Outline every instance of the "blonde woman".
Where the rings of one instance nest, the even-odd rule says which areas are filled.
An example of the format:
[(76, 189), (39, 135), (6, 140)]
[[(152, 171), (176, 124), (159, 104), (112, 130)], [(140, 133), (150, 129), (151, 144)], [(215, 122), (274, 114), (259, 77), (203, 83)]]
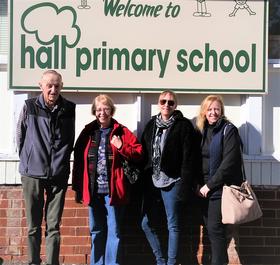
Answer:
[(226, 232), (226, 226), (222, 223), (221, 208), (221, 202), (222, 188), (224, 184), (230, 185), (233, 184), (238, 185), (242, 182), (241, 161), (241, 141), (239, 135), (238, 130), (225, 116), (224, 104), (221, 96), (217, 95), (209, 95), (202, 101), (199, 114), (196, 121), (197, 128), (201, 134), (202, 175), (205, 183), (199, 189), (199, 195), (204, 199), (202, 204), (205, 223), (206, 224), (211, 245), (212, 258), (211, 265), (225, 265), (228, 263)]

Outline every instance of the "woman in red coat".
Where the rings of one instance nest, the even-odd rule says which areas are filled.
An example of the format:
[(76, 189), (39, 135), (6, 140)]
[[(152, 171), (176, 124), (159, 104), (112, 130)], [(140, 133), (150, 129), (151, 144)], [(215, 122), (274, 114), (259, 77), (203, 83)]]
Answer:
[(78, 138), (75, 145), (74, 152), (74, 160), (72, 186), (76, 194), (76, 201), (88, 205), (89, 209), (89, 225), (92, 243), (91, 258), (90, 265), (100, 264), (103, 265), (114, 265), (119, 264), (120, 225), (124, 211), (124, 205), (128, 203), (130, 185), (124, 174), (123, 163), (124, 160), (130, 161), (136, 163), (140, 162), (142, 155), (142, 147), (133, 133), (126, 127), (122, 125), (112, 118), (115, 112), (115, 107), (111, 98), (106, 95), (99, 95), (94, 100), (92, 106), (92, 114), (96, 116), (95, 120), (85, 126)]

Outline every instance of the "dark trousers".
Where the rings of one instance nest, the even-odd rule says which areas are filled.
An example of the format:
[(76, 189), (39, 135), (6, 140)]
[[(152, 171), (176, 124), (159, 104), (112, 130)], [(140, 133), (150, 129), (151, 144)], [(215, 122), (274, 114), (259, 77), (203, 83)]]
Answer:
[(63, 211), (67, 187), (67, 183), (57, 185), (49, 180), (44, 180), (23, 176), (21, 177), (25, 202), (25, 206), (28, 228), (27, 240), (28, 244), (28, 250), (29, 264), (36, 265), (41, 263), (40, 255), (42, 232), (41, 228), (43, 217), (45, 214), (46, 230), (45, 234), (46, 238), (46, 258), (47, 264), (54, 265), (59, 265), (60, 235), (60, 223)]
[(226, 229), (226, 225), (222, 223), (221, 206), (221, 199), (211, 199), (203, 201), (203, 210), (204, 220), (208, 231), (208, 235), (211, 245), (212, 258), (211, 259), (211, 265), (224, 265), (228, 264), (227, 244)]

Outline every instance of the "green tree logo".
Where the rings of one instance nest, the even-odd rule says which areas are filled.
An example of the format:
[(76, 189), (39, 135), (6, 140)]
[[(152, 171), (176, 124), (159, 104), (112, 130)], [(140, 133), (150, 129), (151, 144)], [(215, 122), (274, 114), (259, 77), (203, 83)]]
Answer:
[[(75, 10), (70, 6), (66, 6), (59, 8), (53, 3), (48, 2), (44, 3), (37, 4), (27, 9), (23, 14), (21, 18), (21, 24), (22, 28), (26, 33), (35, 35), (37, 41), (42, 45), (54, 45), (56, 51), (61, 51), (61, 56), (65, 56), (66, 52), (66, 47), (71, 48), (75, 47), (78, 43), (80, 39), (81, 35), (81, 31), (79, 27), (76, 23), (77, 19), (77, 14)], [(61, 67), (65, 68), (65, 65)], [(41, 19), (46, 18), (48, 19)]]

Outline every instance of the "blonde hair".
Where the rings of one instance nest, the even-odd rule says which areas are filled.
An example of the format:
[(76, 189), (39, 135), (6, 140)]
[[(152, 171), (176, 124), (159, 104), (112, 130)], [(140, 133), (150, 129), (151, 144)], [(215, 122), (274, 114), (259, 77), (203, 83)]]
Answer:
[(99, 96), (95, 97), (92, 103), (91, 112), (94, 115), (96, 115), (96, 107), (97, 103), (101, 103), (100, 102), (109, 107), (110, 107), (111, 111), (111, 113), (109, 113), (113, 116), (115, 112), (116, 108), (113, 101), (108, 95), (104, 94), (100, 94)]
[(175, 106), (177, 106), (177, 102), (178, 102), (176, 93), (174, 91), (170, 90), (166, 90), (162, 92), (161, 92), (159, 96), (158, 101), (160, 100), (161, 96), (163, 96), (167, 94), (169, 94), (173, 96), (175, 104)]
[(225, 117), (224, 106), (224, 105), (222, 97), (218, 95), (210, 95), (205, 98), (204, 99), (201, 104), (200, 107), (199, 113), (196, 120), (196, 124), (197, 128), (201, 131), (204, 129), (206, 118), (206, 113), (210, 105), (215, 101), (219, 102), (221, 106), (221, 117), (227, 118)]

